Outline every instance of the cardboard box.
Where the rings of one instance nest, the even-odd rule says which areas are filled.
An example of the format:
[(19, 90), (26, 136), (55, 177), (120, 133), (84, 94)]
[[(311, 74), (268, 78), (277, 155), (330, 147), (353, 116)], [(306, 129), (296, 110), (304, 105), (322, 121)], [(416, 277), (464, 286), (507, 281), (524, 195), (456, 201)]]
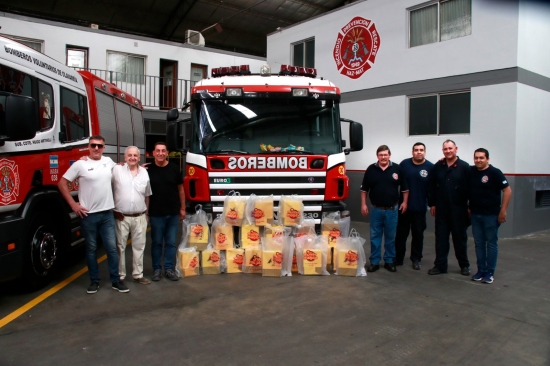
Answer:
[(245, 249), (245, 253), (244, 264), (246, 268), (244, 272), (248, 274), (262, 274), (262, 249)]
[(351, 276), (355, 277), (357, 273), (358, 261), (358, 255), (357, 251), (349, 250), (338, 250), (337, 258), (338, 262), (338, 275), (345, 276)]
[(184, 252), (178, 251), (179, 262), (180, 270), (182, 277), (188, 277), (195, 276), (199, 275), (199, 252), (192, 252), (186, 251)]
[(208, 243), (209, 237), (209, 233), (208, 226), (204, 226), (200, 224), (190, 224), (188, 227), (188, 238), (189, 246), (196, 246), (199, 251), (206, 249)]
[(259, 247), (260, 245), (260, 238), (259, 227), (255, 225), (250, 224), (246, 224), (241, 227), (240, 233), (241, 231), (241, 244), (242, 248), (246, 248)]
[(322, 251), (313, 249), (303, 249), (303, 259), (304, 275), (322, 275), (323, 271), (322, 264)]
[(217, 225), (214, 230), (214, 243), (215, 249), (221, 250), (225, 250), (233, 247), (234, 242), (233, 231), (233, 226), (229, 225)]
[(202, 259), (201, 263), (202, 267), (202, 271), (204, 275), (219, 274), (221, 273), (221, 256), (219, 250), (211, 249), (202, 251), (201, 257)]
[(255, 219), (255, 224), (258, 226), (263, 226), (267, 225), (268, 221), (269, 220), (273, 219), (273, 200), (266, 200), (256, 199), (254, 206), (254, 211), (253, 209), (252, 215)]
[(283, 255), (281, 251), (269, 250), (264, 250), (262, 253), (262, 276), (281, 277), (281, 271), (282, 267)]
[(244, 261), (244, 249), (227, 249), (226, 251), (227, 273), (242, 273), (242, 268)]

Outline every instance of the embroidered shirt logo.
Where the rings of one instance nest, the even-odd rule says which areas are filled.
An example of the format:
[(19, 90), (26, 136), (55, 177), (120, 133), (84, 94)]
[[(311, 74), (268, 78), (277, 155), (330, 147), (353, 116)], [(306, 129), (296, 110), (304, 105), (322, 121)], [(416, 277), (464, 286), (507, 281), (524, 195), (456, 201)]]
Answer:
[(425, 177), (424, 178), (428, 176), (428, 172), (426, 170), (422, 170), (419, 172), (421, 177)]
[(487, 183), (489, 179), (488, 176), (487, 177), (486, 175), (482, 177), (481, 182), (483, 183)]
[(392, 176), (394, 180), (398, 180), (398, 174), (397, 173), (393, 173)]

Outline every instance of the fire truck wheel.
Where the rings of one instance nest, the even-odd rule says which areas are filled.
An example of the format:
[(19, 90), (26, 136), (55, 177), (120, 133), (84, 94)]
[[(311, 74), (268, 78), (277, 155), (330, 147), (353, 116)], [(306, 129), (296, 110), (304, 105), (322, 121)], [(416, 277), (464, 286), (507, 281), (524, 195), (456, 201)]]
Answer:
[(33, 289), (42, 287), (50, 281), (52, 271), (56, 263), (57, 253), (57, 243), (54, 233), (55, 225), (52, 219), (45, 214), (36, 214), (30, 221), (27, 230), (26, 249), (24, 259), (25, 263), (24, 280), (29, 287)]

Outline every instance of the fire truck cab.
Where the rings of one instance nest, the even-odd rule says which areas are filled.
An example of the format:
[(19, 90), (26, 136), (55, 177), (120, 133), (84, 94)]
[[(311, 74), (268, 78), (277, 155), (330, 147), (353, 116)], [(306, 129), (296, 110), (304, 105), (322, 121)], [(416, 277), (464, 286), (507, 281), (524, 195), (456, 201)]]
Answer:
[[(0, 282), (20, 278), (33, 287), (39, 287), (48, 282), (61, 254), (83, 242), (78, 219), (58, 191), (57, 183), (72, 163), (87, 153), (89, 136), (101, 134), (106, 140), (105, 155), (118, 162), (123, 155), (125, 147), (135, 145), (144, 153), (145, 141), (142, 116), (142, 107), (139, 101), (116, 87), (86, 71), (76, 71), (20, 43), (0, 37)], [(78, 181), (69, 183), (71, 193), (77, 201)]]
[[(279, 201), (281, 195), (298, 195), (304, 201), (304, 218), (313, 218), (318, 225), (324, 212), (343, 211), (347, 208), (343, 201), (348, 195), (348, 179), (345, 168), (345, 154), (362, 150), (363, 142), (362, 124), (340, 118), (340, 89), (330, 82), (316, 76), (316, 70), (283, 65), (279, 74), (272, 75), (268, 65), (264, 65), (258, 74), (252, 75), (247, 65), (212, 69), (212, 77), (198, 82), (193, 89), (190, 104), (191, 118), (183, 122), (190, 123), (189, 135), (179, 138), (182, 134), (176, 122), (180, 113), (174, 109), (168, 113), (167, 141), (169, 150), (179, 150), (186, 153), (184, 185), (189, 210), (199, 203), (206, 212), (215, 215), (222, 213), (224, 200), (230, 191), (238, 191), (241, 196), (274, 194), (274, 201)], [(350, 146), (347, 150), (341, 136), (341, 121), (350, 122)]]

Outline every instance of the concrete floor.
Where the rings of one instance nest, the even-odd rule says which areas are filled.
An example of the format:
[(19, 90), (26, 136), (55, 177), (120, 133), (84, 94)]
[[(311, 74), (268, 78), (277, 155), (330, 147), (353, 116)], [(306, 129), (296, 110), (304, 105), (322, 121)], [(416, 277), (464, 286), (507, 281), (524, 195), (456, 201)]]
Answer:
[[(456, 260), (451, 253), (448, 274), (436, 276), (426, 275), (434, 260), (433, 232), (426, 232), (423, 269), (415, 272), (408, 263), (393, 274), (383, 269), (365, 278), (296, 276), (283, 278), (265, 278), (255, 275), (236, 274), (190, 278), (174, 282), (165, 280), (145, 286), (126, 281), (132, 292), (124, 294), (113, 291), (105, 279), (96, 295), (84, 293), (89, 283), (87, 273), (10, 323), (0, 329), (0, 365), (214, 365), (353, 365), (378, 363), (388, 365), (455, 365), (476, 364), (499, 365), (550, 365), (550, 278), (547, 261), (550, 256), (550, 230), (521, 238), (501, 240), (498, 268), (492, 285), (476, 283), (460, 274)], [(25, 294), (3, 285), (0, 289), (0, 319), (41, 293)], [(60, 281), (84, 267), (84, 261), (79, 259), (63, 271), (56, 280)], [(355, 222), (351, 225), (368, 239), (368, 224)], [(469, 239), (469, 258), (475, 271), (474, 241)], [(150, 255), (147, 250), (146, 277), (151, 275)], [(100, 266), (103, 278), (108, 279), (105, 261)]]

